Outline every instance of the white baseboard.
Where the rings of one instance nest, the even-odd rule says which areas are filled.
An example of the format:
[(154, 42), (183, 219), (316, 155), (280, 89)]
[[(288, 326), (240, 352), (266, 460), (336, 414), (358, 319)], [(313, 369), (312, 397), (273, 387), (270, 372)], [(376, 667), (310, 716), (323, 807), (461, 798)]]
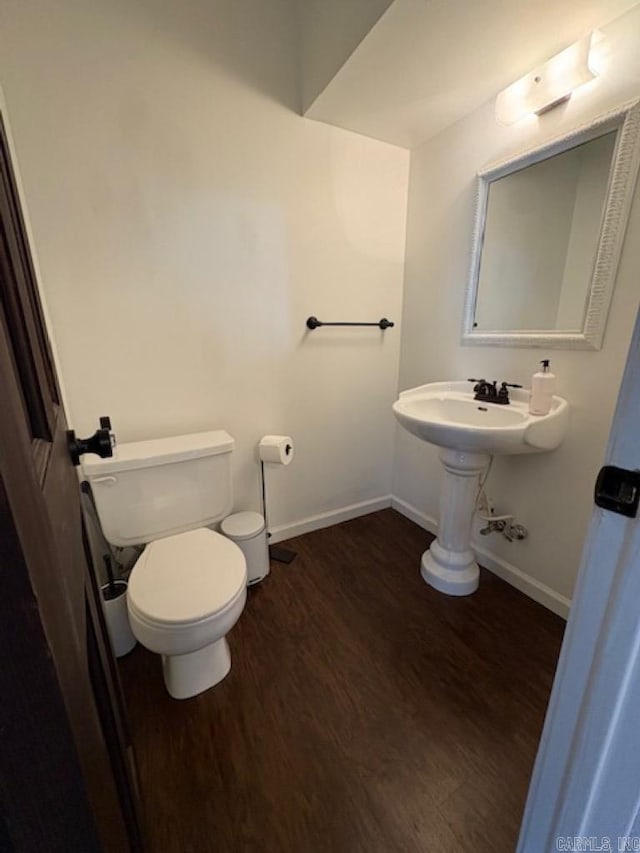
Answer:
[(390, 507), (392, 500), (391, 495), (364, 501), (316, 515), (310, 516), (299, 521), (271, 528), (270, 543), (275, 544), (284, 540), (343, 522), (367, 514)]
[(416, 509), (409, 503), (392, 495), (391, 502), (392, 508), (396, 510), (409, 519), (433, 535), (437, 535), (438, 524), (437, 520)]
[[(474, 543), (474, 549), (482, 566), (498, 576), (531, 598), (565, 619), (568, 617), (571, 601), (537, 580), (526, 574), (509, 562), (494, 554), (483, 546)], [(423, 513), (402, 499), (391, 496), (391, 506), (403, 515), (429, 532), (436, 535), (438, 526), (437, 520)]]

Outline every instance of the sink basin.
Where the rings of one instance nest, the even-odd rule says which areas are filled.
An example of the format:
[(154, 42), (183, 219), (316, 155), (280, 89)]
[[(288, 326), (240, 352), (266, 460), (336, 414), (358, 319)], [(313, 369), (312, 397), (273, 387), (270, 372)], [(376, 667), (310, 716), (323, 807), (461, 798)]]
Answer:
[(439, 591), (452, 595), (461, 596), (473, 593), (478, 587), (479, 570), (471, 544), (471, 533), (477, 498), (480, 477), (486, 470), (492, 455), (507, 455), (549, 451), (559, 446), (565, 435), (568, 422), (568, 404), (562, 397), (553, 396), (551, 411), (545, 416), (531, 415), (528, 410), (529, 392), (522, 389), (510, 389), (510, 402), (507, 406), (473, 400), (473, 383), (457, 381), (432, 383), (403, 392), (393, 406), (394, 414), (401, 425), (418, 438), (439, 446), (444, 475), (440, 498), (440, 514), (437, 538), (422, 556), (421, 573), (424, 580)]
[(553, 396), (551, 412), (543, 416), (531, 415), (528, 410), (529, 392), (522, 389), (510, 389), (511, 404), (503, 405), (474, 401), (472, 383), (460, 381), (431, 383), (401, 393), (399, 398), (393, 405), (394, 414), (403, 427), (422, 440), (453, 450), (493, 454), (517, 454), (552, 450), (562, 442), (568, 422), (568, 404), (562, 397)]

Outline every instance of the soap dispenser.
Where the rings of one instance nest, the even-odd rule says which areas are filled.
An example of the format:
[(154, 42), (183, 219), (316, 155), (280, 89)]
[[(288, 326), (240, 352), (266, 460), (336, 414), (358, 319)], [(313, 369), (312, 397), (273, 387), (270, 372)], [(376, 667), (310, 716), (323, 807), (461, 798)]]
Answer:
[(549, 359), (541, 360), (542, 370), (533, 374), (531, 386), (531, 395), (529, 405), (529, 410), (531, 414), (538, 415), (545, 415), (550, 411), (552, 402), (552, 397), (555, 391), (556, 377), (549, 369), (550, 363)]

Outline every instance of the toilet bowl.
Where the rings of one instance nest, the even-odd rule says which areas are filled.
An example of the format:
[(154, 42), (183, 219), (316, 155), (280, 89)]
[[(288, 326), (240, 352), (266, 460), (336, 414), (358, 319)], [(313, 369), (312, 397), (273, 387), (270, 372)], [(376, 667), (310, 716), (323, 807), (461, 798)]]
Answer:
[(245, 558), (240, 548), (221, 535), (205, 528), (195, 530), (156, 540), (148, 545), (133, 568), (129, 580), (127, 604), (132, 632), (138, 641), (149, 650), (162, 655), (164, 682), (170, 695), (178, 699), (188, 698), (204, 691), (218, 683), (228, 674), (231, 664), (226, 635), (239, 619), (245, 604), (247, 576)]

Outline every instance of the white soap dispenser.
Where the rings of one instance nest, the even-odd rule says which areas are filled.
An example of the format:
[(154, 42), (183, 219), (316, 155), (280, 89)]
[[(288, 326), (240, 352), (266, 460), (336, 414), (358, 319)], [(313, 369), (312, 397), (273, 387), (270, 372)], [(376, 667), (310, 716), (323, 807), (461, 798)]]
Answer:
[(556, 376), (549, 370), (550, 360), (546, 359), (541, 361), (542, 366), (542, 370), (533, 374), (532, 378), (529, 408), (530, 413), (536, 415), (545, 415), (550, 411), (552, 402), (552, 397), (555, 391), (556, 380)]

